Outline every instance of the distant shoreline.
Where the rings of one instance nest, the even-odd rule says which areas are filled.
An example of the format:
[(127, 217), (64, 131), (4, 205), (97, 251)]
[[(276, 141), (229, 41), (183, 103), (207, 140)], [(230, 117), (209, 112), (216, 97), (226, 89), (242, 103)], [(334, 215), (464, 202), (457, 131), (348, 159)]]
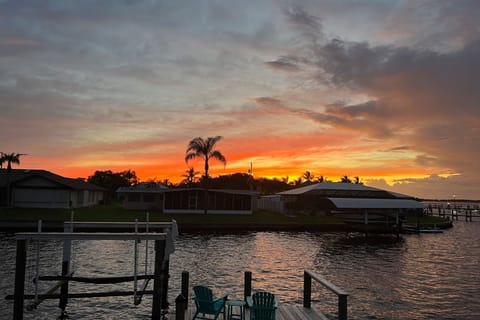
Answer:
[[(373, 225), (369, 225), (367, 229), (365, 225), (361, 224), (330, 223), (318, 224), (259, 224), (249, 223), (227, 224), (217, 224), (179, 223), (179, 229), (180, 233), (199, 233), (204, 232), (213, 233), (232, 233), (272, 231), (299, 232), (358, 232), (363, 233), (367, 230), (370, 233), (396, 233), (396, 229), (390, 229), (386, 230), (383, 226)], [(0, 232), (3, 232), (12, 234), (18, 232), (37, 232), (38, 223), (35, 221), (0, 221)], [(48, 232), (59, 232), (63, 231), (63, 221), (45, 221), (42, 225), (42, 230)], [(453, 227), (452, 221), (437, 223), (420, 223), (421, 228), (436, 226), (436, 228), (445, 229)], [(121, 232), (128, 232), (133, 230), (125, 228), (120, 228), (114, 231)], [(113, 231), (111, 230), (97, 230), (82, 229), (83, 232), (94, 231)]]

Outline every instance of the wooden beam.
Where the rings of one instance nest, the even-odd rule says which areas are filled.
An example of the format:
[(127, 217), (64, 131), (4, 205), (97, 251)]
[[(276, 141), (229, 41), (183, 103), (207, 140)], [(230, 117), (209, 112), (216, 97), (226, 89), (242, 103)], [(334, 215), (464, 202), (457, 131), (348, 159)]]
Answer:
[(58, 232), (47, 232), (43, 233), (18, 233), (15, 235), (17, 240), (166, 240), (166, 233), (104, 233), (96, 232), (90, 233), (76, 232), (72, 233)]

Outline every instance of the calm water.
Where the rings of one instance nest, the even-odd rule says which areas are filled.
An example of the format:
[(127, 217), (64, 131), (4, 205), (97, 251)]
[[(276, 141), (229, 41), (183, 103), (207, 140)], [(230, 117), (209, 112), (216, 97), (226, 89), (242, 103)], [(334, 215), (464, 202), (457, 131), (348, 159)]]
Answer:
[[(182, 235), (176, 244), (176, 252), (171, 256), (170, 303), (179, 292), (181, 273), (183, 269), (190, 272), (190, 285), (205, 284), (211, 286), (218, 295), (227, 292), (233, 297), (243, 297), (243, 274), (247, 269), (253, 272), (253, 290), (269, 290), (278, 295), (282, 303), (302, 304), (303, 272), (305, 268), (312, 269), (351, 294), (349, 298), (349, 319), (480, 319), (480, 223), (455, 222), (455, 227), (442, 234), (404, 235), (399, 242), (393, 237), (372, 237), (367, 240), (360, 234), (322, 233), (259, 232), (232, 235), (216, 234)], [(133, 242), (93, 241), (74, 244), (74, 256), (76, 275), (128, 275), (133, 273)], [(76, 299), (69, 301), (68, 310), (71, 319), (149, 319), (152, 301), (147, 296), (140, 306), (134, 306), (132, 297)], [(12, 238), (3, 237), (0, 242), (0, 296), (0, 319), (11, 319), (14, 302), (3, 300), (4, 295), (13, 293), (15, 249), (15, 243)], [(59, 274), (60, 270), (61, 243), (45, 242), (41, 244), (40, 272), (43, 275)], [(50, 300), (41, 304), (37, 310), (25, 312), (25, 319), (55, 319), (59, 314), (58, 301)], [(315, 306), (330, 314), (336, 313), (336, 296), (319, 287), (314, 287)], [(78, 292), (121, 289), (133, 290), (133, 283), (101, 287), (71, 283), (71, 292)], [(35, 273), (33, 265), (35, 244), (31, 244), (26, 277), (33, 278)], [(144, 270), (143, 254), (145, 249), (142, 242), (140, 270)], [(34, 289), (29, 280), (25, 287), (32, 293)], [(49, 286), (42, 284), (41, 292)]]

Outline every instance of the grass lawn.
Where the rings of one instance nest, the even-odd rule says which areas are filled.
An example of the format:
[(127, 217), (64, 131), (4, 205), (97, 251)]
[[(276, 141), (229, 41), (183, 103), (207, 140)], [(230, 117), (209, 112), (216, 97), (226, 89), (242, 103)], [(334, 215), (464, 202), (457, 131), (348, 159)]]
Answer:
[[(320, 224), (342, 224), (336, 217), (330, 216), (303, 216), (291, 217), (283, 214), (259, 210), (250, 215), (212, 214), (166, 214), (156, 211), (150, 211), (150, 221), (155, 222), (161, 222), (170, 221), (174, 219), (181, 224), (201, 225), (208, 224), (212, 225), (217, 224), (250, 224), (255, 225), (290, 224), (288, 225), (303, 224), (313, 225)], [(120, 204), (111, 204), (92, 207), (74, 209), (74, 221), (113, 221), (124, 222), (142, 221), (146, 221), (146, 211), (140, 210), (127, 210), (122, 208)], [(36, 209), (14, 208), (0, 208), (0, 220), (13, 221), (36, 221), (40, 220), (47, 221), (66, 221), (70, 220), (70, 214), (71, 210), (63, 209)]]

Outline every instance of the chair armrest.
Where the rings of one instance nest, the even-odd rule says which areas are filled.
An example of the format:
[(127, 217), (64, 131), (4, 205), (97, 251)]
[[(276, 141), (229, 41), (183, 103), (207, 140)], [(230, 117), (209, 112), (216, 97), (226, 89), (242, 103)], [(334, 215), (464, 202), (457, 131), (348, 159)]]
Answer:
[(228, 294), (226, 294), (222, 296), (214, 299), (213, 302), (215, 302), (223, 300), (227, 300), (228, 298)]

